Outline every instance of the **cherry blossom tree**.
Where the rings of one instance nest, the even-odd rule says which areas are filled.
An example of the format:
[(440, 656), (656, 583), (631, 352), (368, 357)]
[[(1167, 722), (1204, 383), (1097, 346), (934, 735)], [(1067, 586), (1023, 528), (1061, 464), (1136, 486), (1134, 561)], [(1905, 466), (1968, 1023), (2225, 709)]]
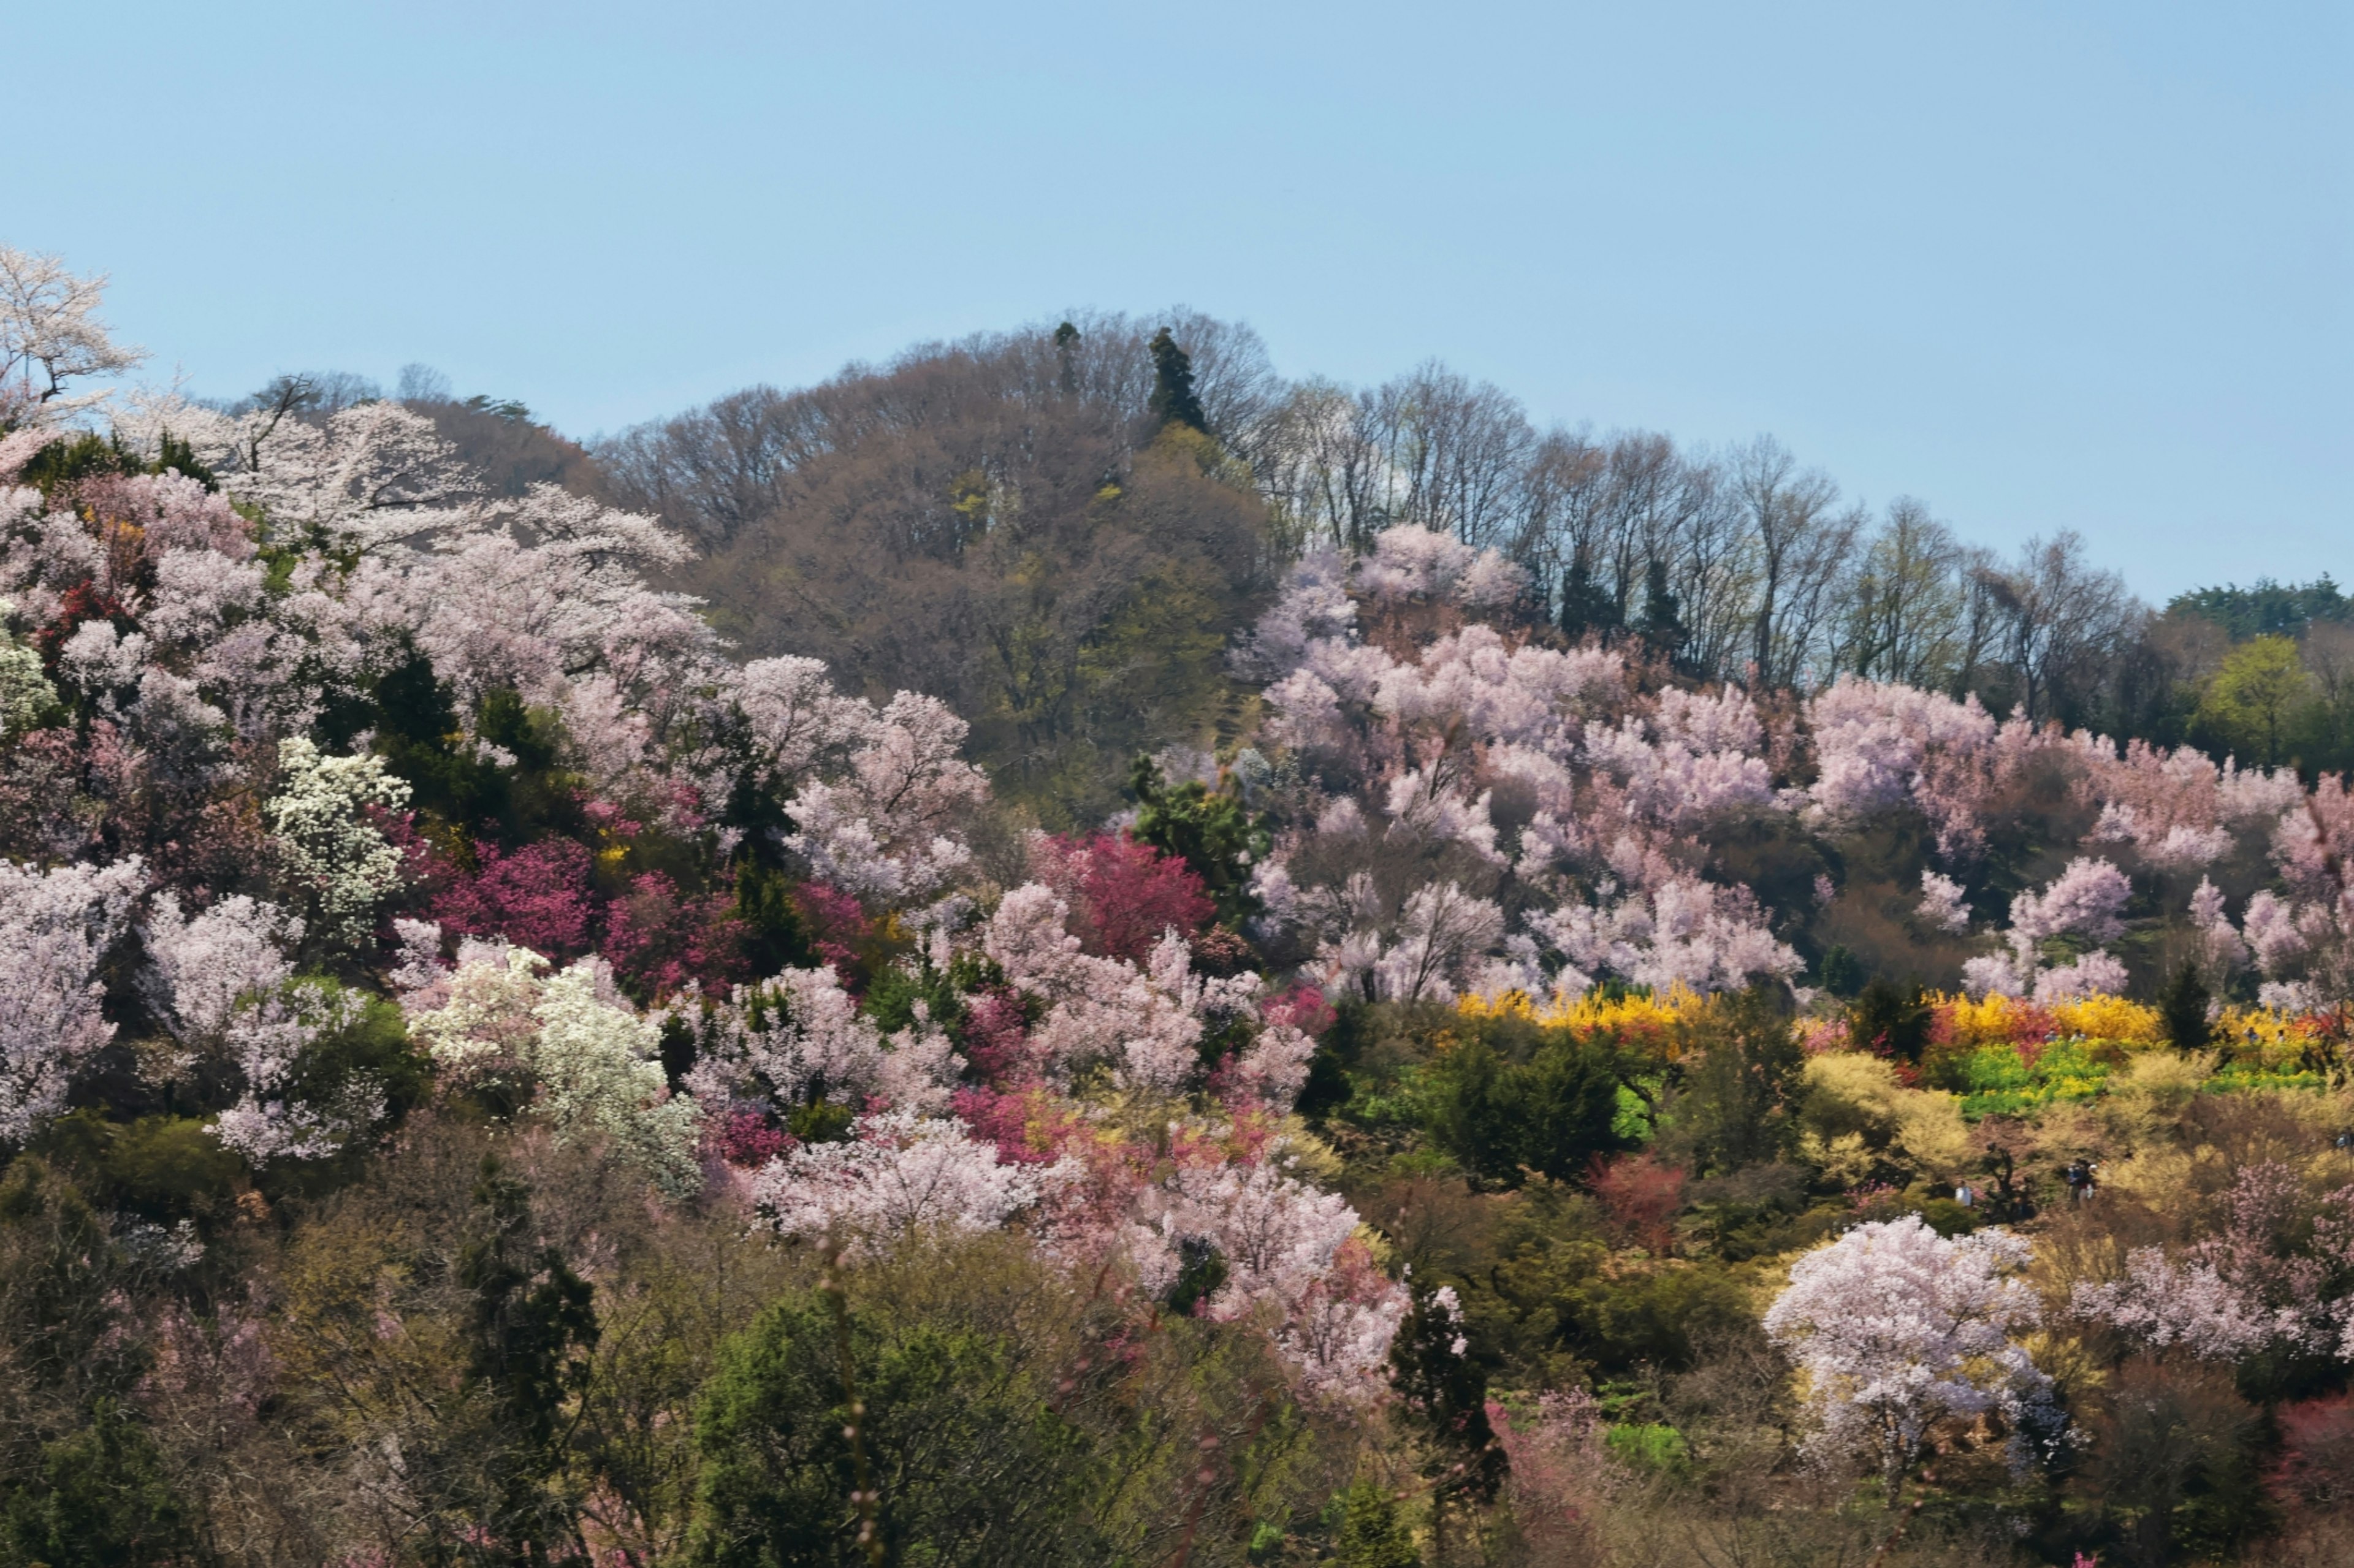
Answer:
[(1064, 1171), (1002, 1162), (992, 1145), (973, 1139), (954, 1119), (921, 1118), (912, 1111), (895, 1111), (862, 1118), (849, 1140), (801, 1146), (770, 1162), (753, 1181), (753, 1202), (782, 1235), (809, 1239), (837, 1236), (859, 1251), (872, 1251), (913, 1233), (933, 1230), (967, 1234), (995, 1229), (1032, 1204), (1065, 1177)]
[(2354, 1187), (2311, 1198), (2301, 1177), (2278, 1160), (2243, 1165), (2213, 1203), (2206, 1233), (2171, 1259), (2161, 1247), (2137, 1247), (2128, 1254), (2122, 1277), (2077, 1283), (2069, 1307), (2076, 1316), (2101, 1322), (2154, 1351), (2177, 1348), (2200, 1359), (2232, 1362), (2274, 1348), (2354, 1361), (2354, 1298), (2340, 1294), (2348, 1266), (2354, 1266)]
[(1789, 1285), (1769, 1308), (1764, 1320), (1767, 1335), (1791, 1356), (1807, 1380), (1807, 1401), (1816, 1427), (1805, 1448), (1819, 1463), (1836, 1466), (1861, 1457), (1874, 1464), (1892, 1509), (1931, 1428), (1941, 1419), (1998, 1414), (2009, 1428), (2011, 1464), (2021, 1468), (2056, 1435), (2058, 1418), (2052, 1409), (2052, 1379), (2037, 1368), (2017, 1336), (2040, 1321), (2038, 1298), (2018, 1274), (2032, 1255), (2027, 1242), (1998, 1229), (1946, 1239), (1912, 1214), (1896, 1221), (1864, 1223), (1792, 1265)]
[(71, 865), (44, 870), (0, 860), (0, 1142), (19, 1143), (62, 1109), (74, 1070), (85, 1058), (112, 1037), (115, 1026), (103, 1016), (99, 967), (124, 932), (134, 900), (144, 887), (145, 870), (136, 859), (108, 866)]
[(382, 759), (371, 755), (325, 756), (308, 737), (293, 736), (280, 743), (282, 788), (266, 805), (276, 845), (292, 879), (316, 911), (320, 928), (331, 940), (349, 944), (365, 937), (377, 905), (400, 882), (402, 857), (367, 816), (369, 809), (395, 809), (407, 802), (410, 786), (387, 771)]
[(106, 278), (70, 273), (58, 256), (31, 253), (0, 244), (0, 432), (14, 425), (50, 427), (104, 400), (105, 393), (69, 393), (69, 382), (119, 374), (144, 359), (143, 350), (116, 344), (95, 313), (101, 303)]
[(213, 1130), (221, 1142), (258, 1165), (277, 1158), (313, 1160), (332, 1156), (380, 1118), (385, 1107), (379, 1086), (363, 1077), (338, 1084), (332, 1104), (312, 1103), (289, 1092), (302, 1055), (323, 1036), (353, 1024), (362, 1012), (358, 998), (328, 981), (297, 982), (287, 949), (301, 940), (302, 923), (274, 906), (239, 894), (191, 916), (184, 916), (175, 893), (157, 893), (141, 930), (151, 968), (148, 989), (167, 1032), (184, 1052), (183, 1066), (208, 1057), (234, 1069), (239, 1097), (217, 1117)]

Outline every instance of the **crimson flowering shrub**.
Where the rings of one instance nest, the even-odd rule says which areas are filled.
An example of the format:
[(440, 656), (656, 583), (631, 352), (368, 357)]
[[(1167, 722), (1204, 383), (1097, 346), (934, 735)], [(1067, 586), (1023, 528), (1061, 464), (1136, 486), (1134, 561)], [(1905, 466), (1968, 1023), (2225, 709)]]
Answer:
[(590, 853), (585, 844), (553, 837), (509, 853), (484, 840), (472, 844), (476, 866), (472, 873), (454, 868), (429, 906), (430, 916), (451, 933), (504, 939), (563, 961), (578, 956), (591, 948), (596, 914), (589, 883)]
[(1099, 833), (1083, 838), (1067, 835), (1039, 838), (1033, 845), (1034, 871), (1071, 903), (1074, 927), (1088, 953), (1140, 962), (1167, 930), (1192, 938), (1206, 926), (1216, 910), (1200, 877), (1182, 861), (1123, 834)]
[(648, 871), (632, 878), (627, 892), (612, 899), (604, 909), (605, 932), (599, 950), (631, 988), (659, 1000), (695, 983), (719, 990), (748, 978), (743, 955), (744, 931), (730, 894), (721, 891), (699, 896), (684, 894), (664, 874)]
[(1662, 1256), (1672, 1253), (1674, 1241), (1672, 1221), (1682, 1208), (1689, 1172), (1647, 1150), (1596, 1160), (1587, 1185), (1601, 1203), (1615, 1230), (1627, 1242)]

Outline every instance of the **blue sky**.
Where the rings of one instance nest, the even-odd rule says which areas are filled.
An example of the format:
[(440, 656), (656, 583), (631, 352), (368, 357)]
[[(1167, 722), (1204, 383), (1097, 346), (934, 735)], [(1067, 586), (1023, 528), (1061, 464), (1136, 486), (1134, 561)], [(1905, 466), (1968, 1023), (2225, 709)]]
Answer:
[(925, 5), (407, 4), (20, 7), (8, 30), (17, 152), (0, 164), (0, 238), (112, 273), (111, 321), (201, 393), (241, 393), (282, 369), (441, 367), (461, 389), (518, 397), (572, 434), (616, 429), (756, 380), (797, 384), (919, 340), (1051, 317), (1071, 305), (1147, 311), (1178, 302), (1257, 325), (1285, 373), (1375, 381), (1433, 355), (1514, 391), (1539, 422), (1652, 427), (1707, 443), (1770, 431), (1869, 501), (1916, 493), (1968, 536), (1999, 546), (2071, 527), (2152, 598), (2200, 582), (2354, 571), (2354, 11), (2341, 4), (1852, 4)]

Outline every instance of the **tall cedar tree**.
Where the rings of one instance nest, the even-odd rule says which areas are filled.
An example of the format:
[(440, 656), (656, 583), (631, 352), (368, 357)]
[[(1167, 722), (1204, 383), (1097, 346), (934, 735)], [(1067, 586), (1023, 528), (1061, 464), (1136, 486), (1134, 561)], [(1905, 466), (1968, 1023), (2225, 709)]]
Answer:
[(2160, 1014), (2166, 1036), (2177, 1050), (2188, 1052), (2204, 1048), (2213, 1038), (2208, 1010), (2211, 995), (2193, 966), (2186, 962), (2179, 969), (2160, 999)]
[(1156, 431), (1174, 422), (1205, 435), (1210, 434), (1207, 418), (1196, 395), (1190, 356), (1176, 344), (1169, 328), (1161, 328), (1150, 341), (1150, 349), (1154, 365), (1155, 385), (1148, 408)]

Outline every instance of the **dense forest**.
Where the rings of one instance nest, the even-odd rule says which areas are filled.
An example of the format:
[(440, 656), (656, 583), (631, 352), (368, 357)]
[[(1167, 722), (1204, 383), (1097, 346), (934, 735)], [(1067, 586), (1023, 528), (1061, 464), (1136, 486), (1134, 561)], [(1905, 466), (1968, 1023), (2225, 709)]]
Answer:
[(1708, 451), (1646, 432), (1537, 431), (1511, 397), (1430, 365), (1371, 390), (1279, 380), (1248, 329), (1192, 314), (1094, 316), (915, 351), (797, 393), (758, 388), (585, 446), (417, 366), (390, 393), (354, 374), (290, 375), (236, 402), (131, 389), (94, 281), (48, 257), (0, 251), (0, 1562), (52, 1564), (1336, 1564), (2338, 1563), (2354, 1554), (2354, 917), (2350, 609), (2330, 579), (2200, 589), (2154, 611), (2066, 535), (1997, 557), (1903, 498), (1872, 511), (1768, 440)]

